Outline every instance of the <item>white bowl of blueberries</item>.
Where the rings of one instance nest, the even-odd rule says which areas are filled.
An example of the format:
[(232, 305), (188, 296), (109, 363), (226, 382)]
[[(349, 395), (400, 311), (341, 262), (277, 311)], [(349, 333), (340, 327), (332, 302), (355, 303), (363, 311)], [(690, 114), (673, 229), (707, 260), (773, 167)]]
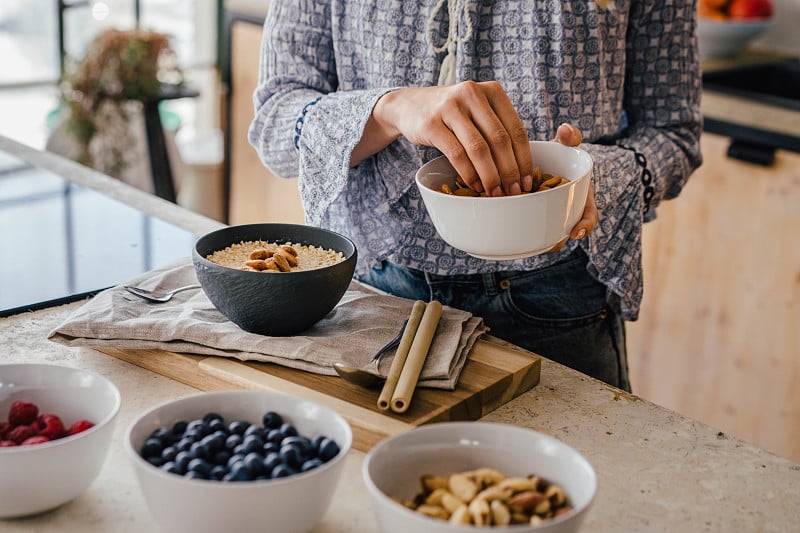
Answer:
[(129, 426), (125, 439), (125, 445), (147, 505), (158, 524), (167, 531), (182, 532), (257, 531), (308, 532), (324, 515), (330, 504), (344, 465), (344, 460), (352, 444), (352, 429), (343, 417), (325, 406), (303, 398), (263, 391), (226, 391), (200, 393), (164, 403), (144, 413)]

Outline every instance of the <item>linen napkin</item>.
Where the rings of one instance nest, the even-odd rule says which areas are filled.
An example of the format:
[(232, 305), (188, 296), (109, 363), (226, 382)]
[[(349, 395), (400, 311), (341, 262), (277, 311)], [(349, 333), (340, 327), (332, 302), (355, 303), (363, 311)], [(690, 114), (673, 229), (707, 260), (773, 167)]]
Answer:
[[(97, 294), (47, 335), (51, 341), (74, 347), (136, 349), (158, 349), (175, 352), (229, 357), (241, 360), (266, 362), (325, 375), (335, 375), (332, 365), (337, 361), (387, 375), (394, 353), (382, 357), (378, 370), (368, 363), (374, 354), (397, 334), (410, 314), (414, 301), (377, 292), (354, 281), (334, 310), (308, 330), (295, 336), (273, 337), (246, 332), (230, 321), (215, 308), (201, 289), (180, 292), (168, 303), (150, 303), (127, 292), (122, 285), (134, 285), (150, 289), (169, 289), (198, 282), (192, 263), (183, 260), (149, 272)], [(451, 390), (455, 388), (469, 352), (480, 335), (488, 330), (482, 319), (464, 311), (445, 306), (426, 361), (420, 376), (419, 386)]]

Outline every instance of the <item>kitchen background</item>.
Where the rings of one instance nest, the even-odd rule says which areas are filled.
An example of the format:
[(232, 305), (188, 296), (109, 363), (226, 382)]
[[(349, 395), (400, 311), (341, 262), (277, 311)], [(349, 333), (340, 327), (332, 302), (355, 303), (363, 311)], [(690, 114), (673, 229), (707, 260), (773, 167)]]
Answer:
[[(646, 226), (644, 240), (645, 292), (641, 319), (630, 325), (628, 342), (634, 393), (720, 429), (720, 439), (729, 433), (796, 461), (800, 460), (800, 307), (800, 247), (794, 234), (800, 221), (800, 109), (776, 111), (778, 118), (797, 126), (795, 150), (777, 150), (770, 165), (751, 164), (727, 156), (737, 121), (767, 132), (773, 128), (771, 115), (756, 104), (747, 116), (749, 101), (711, 99), (710, 94), (703, 104), (721, 111), (734, 125), (733, 133), (707, 133), (702, 140), (705, 162), (678, 200), (661, 205), (657, 221)], [(199, 95), (165, 102), (162, 111), (180, 203), (209, 216), (236, 224), (254, 221), (303, 221), (293, 182), (276, 178), (263, 168), (243, 136), (252, 113), (251, 92), (256, 80), (260, 24), (269, 1), (167, 0), (56, 1), (52, 0), (1, 0), (0, 5), (0, 134), (40, 149), (54, 147), (53, 132), (58, 126), (59, 49), (79, 58), (92, 38), (104, 29), (141, 27), (169, 33), (187, 80)], [(775, 23), (743, 53), (725, 62), (703, 61), (706, 70), (759, 60), (800, 56), (800, 1), (774, 0)], [(146, 167), (128, 177), (135, 186), (152, 187)]]

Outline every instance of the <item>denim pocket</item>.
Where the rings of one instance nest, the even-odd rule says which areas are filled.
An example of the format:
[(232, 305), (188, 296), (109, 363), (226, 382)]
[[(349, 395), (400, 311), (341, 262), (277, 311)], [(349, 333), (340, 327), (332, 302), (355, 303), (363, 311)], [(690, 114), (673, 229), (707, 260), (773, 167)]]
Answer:
[(537, 327), (572, 328), (588, 325), (605, 319), (608, 314), (605, 286), (592, 278), (586, 270), (586, 256), (580, 250), (569, 256), (566, 260), (550, 267), (538, 271), (525, 273), (519, 272), (499, 276), (498, 285), (500, 291), (500, 300), (505, 311), (510, 313), (523, 322)]

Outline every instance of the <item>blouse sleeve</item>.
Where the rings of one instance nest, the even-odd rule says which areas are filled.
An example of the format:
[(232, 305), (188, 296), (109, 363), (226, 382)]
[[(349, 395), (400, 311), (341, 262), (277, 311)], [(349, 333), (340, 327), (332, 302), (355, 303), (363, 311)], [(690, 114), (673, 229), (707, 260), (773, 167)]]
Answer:
[(319, 0), (272, 1), (264, 26), (258, 84), (253, 96), (255, 115), (248, 132), (249, 143), (256, 149), (263, 164), (278, 176), (289, 178), (300, 176), (299, 189), (307, 220), (311, 224), (318, 224), (328, 207), (343, 190), (348, 179), (350, 155), (361, 136), (366, 123), (376, 102), (390, 88), (336, 92), (338, 85), (331, 27), (331, 3)]

